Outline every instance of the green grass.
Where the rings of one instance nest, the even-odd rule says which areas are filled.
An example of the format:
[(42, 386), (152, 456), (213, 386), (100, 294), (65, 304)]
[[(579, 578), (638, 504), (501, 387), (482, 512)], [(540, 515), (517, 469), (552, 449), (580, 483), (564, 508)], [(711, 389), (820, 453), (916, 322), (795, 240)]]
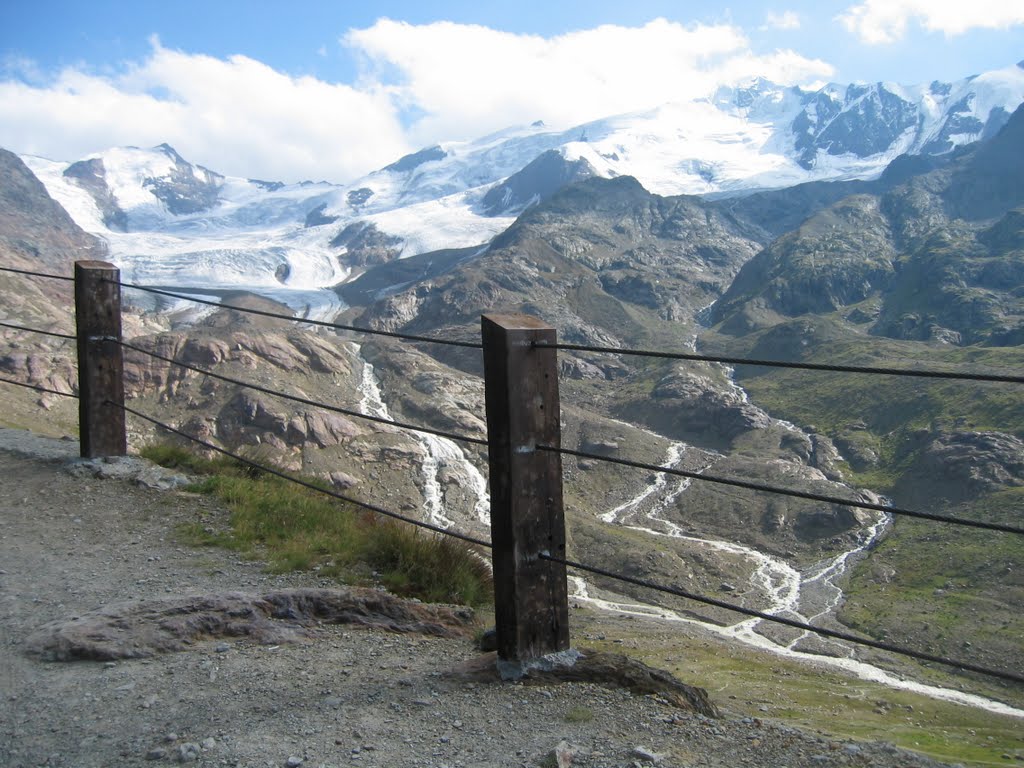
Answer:
[(590, 709), (586, 707), (574, 707), (566, 712), (563, 719), (568, 723), (587, 723), (594, 719), (594, 712)]
[(484, 605), (493, 599), (491, 576), (484, 562), (464, 543), (384, 517), (230, 459), (208, 460), (173, 445), (161, 444), (144, 449), (141, 455), (164, 466), (190, 471), (202, 477), (190, 490), (215, 497), (226, 504), (230, 512), (229, 526), (219, 531), (203, 523), (193, 523), (180, 531), (191, 545), (227, 547), (248, 557), (265, 559), (271, 572), (314, 570), (320, 575), (363, 584), (380, 584), (396, 594), (432, 602)]
[[(1018, 718), (994, 714), (857, 679), (833, 671), (776, 657), (737, 644), (691, 636), (683, 631), (664, 628), (642, 621), (618, 621), (609, 626), (607, 616), (595, 611), (583, 610), (573, 612), (574, 632), (580, 634), (582, 644), (601, 650), (625, 652), (652, 666), (672, 672), (679, 680), (705, 688), (714, 702), (729, 714), (769, 719), (797, 727), (822, 732), (834, 738), (889, 742), (946, 762), (975, 766), (1011, 765), (1002, 755), (1024, 754), (1024, 739)], [(607, 635), (607, 640), (591, 640), (597, 631)]]

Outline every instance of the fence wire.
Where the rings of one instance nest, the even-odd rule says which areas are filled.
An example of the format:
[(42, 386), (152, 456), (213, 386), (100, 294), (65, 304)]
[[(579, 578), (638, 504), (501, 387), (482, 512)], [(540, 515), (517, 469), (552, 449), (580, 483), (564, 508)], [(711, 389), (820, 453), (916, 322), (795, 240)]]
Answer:
[(660, 473), (729, 486), (833, 504), (855, 507), (902, 516), (986, 530), (1017, 534), (1024, 534), (1024, 528), (1010, 525), (973, 520), (952, 516), (906, 509), (899, 507), (785, 488), (702, 473), (655, 465), (564, 448), (558, 448), (537, 444), (536, 450), (550, 452)]
[(4, 377), (0, 377), (0, 382), (2, 382), (46, 393), (58, 395), (71, 398), (78, 399), (79, 395), (76, 393), (60, 391), (49, 388), (18, 381)]
[(272, 396), (352, 417), (392, 426), (412, 431), (430, 434), (456, 441), (484, 446), (488, 445), (486, 440), (379, 417), (266, 388), (259, 385), (212, 372), (112, 337), (106, 340), (115, 343), (123, 347), (185, 369), (213, 378)]
[(2, 327), (49, 336), (68, 340), (77, 341), (77, 336), (73, 335), (33, 328), (4, 322), (0, 322), (0, 327)]
[(678, 588), (661, 585), (654, 582), (542, 553), (540, 558), (582, 571), (679, 597), (736, 612), (751, 617), (831, 638), (890, 652), (924, 661), (936, 663), (960, 670), (973, 672), (1017, 683), (1024, 683), (1024, 676), (1010, 672), (1001, 671), (963, 661), (950, 659), (936, 655), (905, 648), (888, 643), (862, 638), (851, 634), (814, 626), (806, 623), (759, 611)]
[(0, 266), (0, 271), (20, 274), (29, 276), (62, 281), (74, 282), (74, 277), (50, 274), (34, 271), (26, 270), (9, 267)]
[(941, 379), (1024, 384), (1024, 376), (952, 372), (948, 371), (852, 366), (767, 360), (691, 353), (681, 353), (611, 347), (592, 346), (566, 343), (553, 343), (534, 341), (531, 346), (538, 348), (647, 357), (652, 358), (719, 363), (733, 365), (747, 365), (819, 371)]
[(103, 404), (121, 409), (162, 429), (261, 471), (314, 491), (371, 511), (389, 518), (395, 519), (443, 535), (486, 548), (493, 547), (490, 542), (443, 528), (426, 522), (417, 520), (366, 502), (326, 489), (315, 484), (292, 476), (279, 470), (263, 465), (177, 429), (159, 421), (130, 407), (107, 400)]
[(482, 349), (482, 344), (478, 342), (469, 342), (366, 328), (318, 320), (303, 318), (261, 310), (231, 305), (156, 288), (122, 282), (116, 282), (122, 287), (179, 299), (224, 309), (318, 327), (386, 337), (409, 341), (475, 349)]

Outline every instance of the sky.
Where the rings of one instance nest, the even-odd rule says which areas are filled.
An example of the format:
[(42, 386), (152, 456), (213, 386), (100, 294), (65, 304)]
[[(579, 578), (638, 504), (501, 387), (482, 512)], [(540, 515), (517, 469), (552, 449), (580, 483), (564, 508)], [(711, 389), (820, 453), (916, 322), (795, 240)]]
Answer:
[(785, 85), (887, 81), (908, 84), (955, 79), (1012, 65), (1024, 59), (1024, 2), (1020, 0), (781, 0), (777, 3), (661, 0), (521, 0), (515, 3), (409, 0), (271, 2), (267, 0), (178, 0), (174, 3), (102, 0), (4, 0), (0, 5), (0, 148), (66, 162), (115, 146), (172, 144), (184, 158), (229, 175), (292, 182), (308, 179), (347, 183), (410, 152), (439, 142), (474, 139), (506, 127), (540, 120), (559, 130), (599, 118), (708, 95), (717, 87), (762, 76)]

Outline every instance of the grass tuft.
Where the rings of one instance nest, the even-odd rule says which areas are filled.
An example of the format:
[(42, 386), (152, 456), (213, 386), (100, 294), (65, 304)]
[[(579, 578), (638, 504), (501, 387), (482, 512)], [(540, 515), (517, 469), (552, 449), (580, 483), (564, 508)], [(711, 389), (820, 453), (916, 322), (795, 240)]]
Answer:
[(272, 572), (316, 570), (320, 575), (363, 584), (380, 584), (396, 594), (432, 602), (444, 602), (480, 606), (493, 600), (493, 582), (484, 558), (467, 544), (436, 534), (428, 534), (409, 524), (391, 520), (230, 459), (205, 459), (175, 445), (160, 444), (144, 449), (141, 455), (163, 466), (189, 471), (201, 477), (189, 490), (210, 495), (224, 502), (230, 510), (230, 530), (221, 532), (199, 523), (184, 526), (179, 533), (194, 546), (220, 546), (238, 551), (244, 556), (265, 558)]

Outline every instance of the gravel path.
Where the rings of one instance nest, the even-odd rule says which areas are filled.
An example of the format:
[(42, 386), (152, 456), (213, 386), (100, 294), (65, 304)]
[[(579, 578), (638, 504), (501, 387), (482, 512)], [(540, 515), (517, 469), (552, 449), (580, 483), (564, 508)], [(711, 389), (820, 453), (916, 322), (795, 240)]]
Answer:
[(26, 654), (26, 639), (43, 624), (125, 600), (238, 591), (260, 594), (276, 588), (329, 586), (309, 574), (267, 575), (257, 563), (238, 560), (232, 553), (180, 546), (173, 535), (178, 523), (226, 514), (209, 499), (179, 492), (151, 490), (121, 479), (101, 479), (75, 459), (77, 444), (0, 429), (0, 645), (0, 766), (157, 766), (178, 761), (221, 766), (609, 766), (844, 766), (937, 766), (933, 761), (885, 745), (838, 742), (767, 721), (729, 716), (714, 720), (681, 712), (658, 700), (585, 684), (544, 687), (466, 681), (448, 673), (479, 654), (469, 643), (337, 626), (321, 626), (311, 640), (274, 646), (226, 637), (199, 643), (184, 651), (131, 662), (42, 662)]

